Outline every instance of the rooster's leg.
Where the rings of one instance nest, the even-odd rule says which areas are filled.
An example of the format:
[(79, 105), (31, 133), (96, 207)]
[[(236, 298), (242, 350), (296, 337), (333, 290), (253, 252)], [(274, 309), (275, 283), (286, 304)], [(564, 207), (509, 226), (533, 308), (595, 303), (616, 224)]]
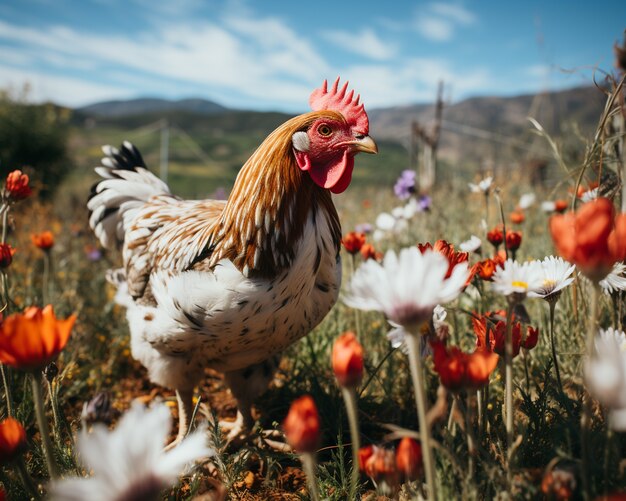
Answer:
[(179, 423), (179, 427), (176, 439), (165, 448), (169, 450), (177, 446), (185, 437), (190, 427), (193, 410), (193, 390), (177, 390), (176, 393), (178, 405)]

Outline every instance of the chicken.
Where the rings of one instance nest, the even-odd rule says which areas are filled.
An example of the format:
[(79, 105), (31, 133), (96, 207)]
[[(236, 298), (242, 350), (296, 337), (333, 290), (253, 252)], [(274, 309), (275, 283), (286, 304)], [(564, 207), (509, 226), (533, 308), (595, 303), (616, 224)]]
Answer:
[(330, 90), (326, 82), (311, 94), (309, 102), (313, 111), (290, 119), (271, 133), (242, 167), (228, 200), (185, 201), (173, 195), (167, 185), (148, 171), (139, 151), (127, 141), (119, 148), (104, 146), (105, 157), (96, 171), (103, 179), (93, 187), (89, 203), (90, 225), (105, 248), (122, 248), (123, 266), (108, 277), (118, 286), (117, 301), (127, 307), (132, 355), (146, 367), (152, 382), (176, 390), (179, 409), (178, 442), (185, 434), (190, 423), (193, 391), (207, 367), (220, 371), (237, 402), (237, 419), (229, 436), (252, 429), (251, 405), (267, 388), (276, 371), (281, 352), (320, 323), (337, 300), (341, 278), (340, 243), (342, 230), (330, 193), (341, 193), (350, 185), (356, 152), (377, 153), (376, 143), (368, 136), (369, 120), (359, 98), (337, 79)]

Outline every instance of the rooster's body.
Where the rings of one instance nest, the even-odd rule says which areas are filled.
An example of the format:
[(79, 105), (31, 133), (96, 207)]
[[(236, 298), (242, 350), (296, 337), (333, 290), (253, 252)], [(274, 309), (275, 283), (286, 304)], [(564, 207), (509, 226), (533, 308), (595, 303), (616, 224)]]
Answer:
[(118, 300), (126, 306), (131, 335), (132, 354), (148, 369), (152, 382), (177, 390), (181, 415), (179, 438), (185, 433), (190, 413), (192, 392), (208, 366), (221, 372), (238, 402), (238, 426), (249, 428), (252, 423), (251, 405), (272, 379), (280, 352), (315, 328), (337, 301), (341, 277), (340, 247), (341, 229), (329, 190), (343, 191), (350, 181), (355, 152), (377, 150), (367, 133), (367, 117), (362, 107), (336, 85), (329, 93), (325, 88), (314, 92), (310, 101), (316, 111), (291, 119), (272, 133), (243, 166), (228, 201), (184, 201), (172, 195), (167, 186), (147, 170), (137, 148), (127, 142), (119, 149), (104, 147), (105, 157), (97, 172), (105, 179), (95, 186), (89, 205), (91, 226), (105, 247), (122, 247), (124, 268), (114, 274), (119, 288)]

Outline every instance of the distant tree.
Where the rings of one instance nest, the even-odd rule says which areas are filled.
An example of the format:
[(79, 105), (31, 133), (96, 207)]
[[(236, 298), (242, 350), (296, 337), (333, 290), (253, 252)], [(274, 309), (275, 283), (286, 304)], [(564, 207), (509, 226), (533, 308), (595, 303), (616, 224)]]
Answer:
[(43, 197), (51, 195), (71, 168), (68, 155), (68, 122), (72, 111), (50, 104), (32, 104), (27, 102), (28, 86), (17, 96), (12, 96), (10, 92), (0, 90), (0, 174), (3, 178), (12, 170), (21, 169), (30, 175), (35, 186), (40, 185)]

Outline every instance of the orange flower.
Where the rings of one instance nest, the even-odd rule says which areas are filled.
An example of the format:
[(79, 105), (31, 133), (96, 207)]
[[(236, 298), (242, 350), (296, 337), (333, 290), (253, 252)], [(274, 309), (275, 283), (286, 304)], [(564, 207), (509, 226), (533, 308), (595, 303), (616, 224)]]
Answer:
[(526, 334), (524, 338), (521, 343), (522, 347), (529, 350), (534, 348), (537, 345), (539, 332), (539, 328), (534, 328), (531, 326), (527, 326)]
[(351, 254), (355, 254), (359, 252), (365, 243), (366, 236), (362, 233), (354, 232), (350, 232), (342, 239), (342, 243), (347, 251)]
[(319, 415), (314, 401), (312, 397), (307, 394), (292, 402), (289, 412), (283, 423), (283, 427), (287, 441), (295, 450), (302, 453), (305, 452), (311, 453), (316, 451), (320, 436), (320, 426)]
[[(449, 243), (446, 240), (438, 239), (433, 246), (431, 243), (418, 243), (417, 246), (422, 254), (427, 250), (432, 250), (441, 254), (448, 260), (448, 269), (444, 278), (450, 278), (453, 270), (456, 265), (463, 262), (468, 262), (469, 256), (469, 252), (461, 252), (455, 251), (454, 245)], [(466, 285), (470, 283), (474, 275), (474, 271), (472, 267)]]
[(360, 252), (362, 257), (364, 261), (368, 260), (369, 259), (373, 259), (377, 260), (379, 256), (379, 255), (375, 250), (374, 246), (372, 244), (366, 243), (361, 247)]
[(506, 248), (512, 251), (516, 251), (520, 247), (522, 240), (522, 233), (519, 231), (506, 231)]
[(416, 480), (421, 476), (422, 472), (423, 462), (421, 444), (413, 439), (405, 436), (400, 442), (396, 450), (396, 466), (399, 472), (401, 472), (407, 480)]
[(363, 375), (363, 349), (353, 332), (346, 332), (337, 338), (334, 344), (332, 354), (332, 367), (339, 384), (344, 387), (355, 387), (361, 382)]
[(358, 454), (358, 462), (360, 471), (365, 471), (365, 466), (367, 462), (374, 452), (374, 446), (368, 445), (359, 449)]
[(566, 211), (568, 207), (568, 204), (566, 200), (559, 199), (554, 202), (554, 210), (559, 213), (562, 213)]
[(23, 451), (26, 447), (26, 433), (22, 425), (16, 420), (10, 417), (9, 417), (0, 422), (0, 463), (3, 464), (13, 459)]
[[(476, 345), (477, 349), (484, 349), (488, 351), (492, 351), (500, 355), (504, 355), (505, 349), (506, 323), (506, 312), (501, 310), (494, 312), (488, 312), (481, 316), (472, 318), (472, 323), (476, 339)], [(519, 354), (520, 348), (531, 349), (535, 347), (538, 341), (539, 329), (527, 325), (526, 334), (522, 340), (522, 327), (521, 323), (516, 321), (513, 315), (512, 335), (513, 349), (513, 358)]]
[(610, 273), (615, 262), (624, 260), (626, 256), (626, 214), (619, 214), (616, 218), (613, 203), (603, 197), (585, 204), (575, 213), (571, 212), (563, 215), (555, 215), (550, 220), (550, 230), (557, 250), (562, 257), (577, 266), (591, 281), (598, 282)]
[(499, 226), (497, 226), (487, 233), (487, 240), (497, 249), (504, 240), (503, 229)]
[[(573, 472), (557, 467), (545, 473), (541, 485), (541, 491), (550, 499), (554, 499), (560, 501), (566, 501), (571, 499), (576, 488), (576, 480)], [(609, 499), (604, 497), (601, 499)]]
[(497, 365), (498, 361), (498, 355), (487, 350), (479, 349), (470, 354), (465, 353), (456, 347), (447, 347), (442, 343), (438, 341), (432, 343), (434, 367), (440, 378), (442, 384), (451, 391), (455, 391), (466, 388), (471, 389), (476, 389), (481, 387), (488, 383), (491, 374)]
[(27, 198), (31, 193), (31, 189), (29, 185), (29, 179), (28, 175), (24, 174), (19, 170), (15, 170), (8, 174), (5, 185), (5, 189), (8, 196), (15, 201)]
[(494, 260), (488, 258), (479, 262), (474, 265), (474, 274), (478, 274), (481, 279), (487, 281), (491, 281), (493, 275), (496, 269), (496, 264)]
[(50, 250), (54, 245), (54, 238), (53, 234), (49, 231), (45, 231), (38, 234), (32, 234), (31, 239), (34, 245), (39, 248), (45, 251)]
[(0, 243), (0, 268), (4, 269), (5, 268), (9, 267), (12, 262), (12, 258), (16, 251), (16, 250), (12, 248), (9, 244)]
[(519, 210), (514, 210), (516, 211), (511, 212), (509, 216), (510, 221), (514, 224), (520, 224), (524, 222), (525, 220), (525, 215), (523, 211)]
[(43, 310), (38, 307), (29, 307), (22, 313), (10, 315), (0, 325), (0, 362), (21, 369), (41, 369), (56, 357), (65, 346), (67, 342), (76, 318), (75, 314), (64, 320), (60, 320), (55, 317), (52, 306), (48, 305)]
[(392, 490), (398, 483), (398, 472), (396, 468), (396, 464), (394, 452), (392, 450), (381, 447), (374, 446), (371, 456), (367, 460), (365, 464), (365, 473), (378, 484), (386, 483)]

